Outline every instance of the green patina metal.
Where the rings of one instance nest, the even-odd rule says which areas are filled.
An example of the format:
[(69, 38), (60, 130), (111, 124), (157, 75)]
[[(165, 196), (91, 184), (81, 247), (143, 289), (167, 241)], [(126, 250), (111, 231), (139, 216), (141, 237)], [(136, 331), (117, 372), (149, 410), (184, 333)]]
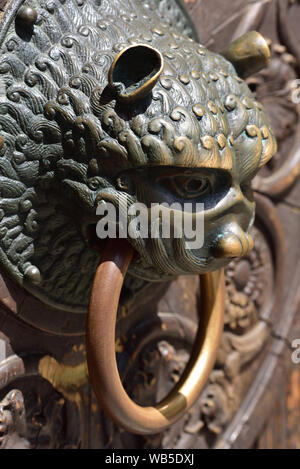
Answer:
[[(116, 203), (128, 196), (128, 200), (149, 204), (153, 201), (181, 202), (185, 200), (204, 203), (206, 211), (204, 247), (196, 252), (190, 251), (183, 240), (144, 239), (130, 240), (140, 255), (130, 266), (129, 277), (148, 281), (167, 280), (179, 274), (200, 273), (220, 268), (228, 262), (226, 256), (219, 256), (216, 247), (224, 234), (233, 232), (238, 236), (236, 225), (247, 235), (253, 222), (254, 205), (251, 199), (250, 182), (260, 167), (270, 159), (276, 150), (275, 140), (263, 108), (254, 98), (246, 83), (238, 77), (234, 66), (222, 56), (209, 51), (197, 43), (195, 33), (176, 1), (68, 0), (26, 0), (21, 10), (10, 11), (2, 35), (0, 65), (0, 263), (18, 283), (49, 304), (76, 312), (86, 311), (91, 285), (100, 255), (91, 248), (87, 234), (96, 221), (96, 207), (101, 200)], [(116, 80), (123, 80), (128, 96), (135, 92), (135, 99), (121, 100), (120, 88), (109, 82), (109, 71), (119, 53), (130, 46), (134, 46), (118, 65)], [(158, 72), (160, 55), (164, 67), (146, 93), (139, 90)], [(148, 60), (142, 63), (143, 47)], [(130, 73), (126, 77), (126, 59)]]

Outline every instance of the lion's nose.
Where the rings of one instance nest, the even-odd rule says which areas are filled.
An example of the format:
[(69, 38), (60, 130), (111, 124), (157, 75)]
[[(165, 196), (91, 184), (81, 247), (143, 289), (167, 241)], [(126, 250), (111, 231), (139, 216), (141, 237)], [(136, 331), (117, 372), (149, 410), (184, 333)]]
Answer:
[(254, 245), (254, 241), (251, 235), (244, 232), (240, 226), (236, 224), (228, 231), (220, 236), (214, 250), (214, 255), (218, 258), (237, 258), (242, 257), (246, 255), (253, 249)]

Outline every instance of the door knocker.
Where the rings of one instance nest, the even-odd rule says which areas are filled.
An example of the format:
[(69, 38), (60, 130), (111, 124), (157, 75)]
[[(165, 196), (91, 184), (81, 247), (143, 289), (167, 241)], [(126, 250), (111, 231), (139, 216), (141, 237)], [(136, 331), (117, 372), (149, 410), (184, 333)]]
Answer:
[[(89, 375), (101, 405), (116, 422), (131, 432), (145, 434), (160, 432), (180, 418), (199, 396), (214, 364), (223, 327), (224, 301), (224, 268), (232, 258), (245, 256), (254, 246), (250, 231), (254, 220), (255, 208), (251, 188), (251, 180), (276, 152), (276, 141), (262, 105), (256, 101), (244, 79), (268, 65), (270, 54), (266, 41), (259, 33), (249, 32), (218, 54), (211, 52), (198, 43), (187, 19), (183, 18), (184, 32), (170, 17), (158, 13), (159, 0), (142, 1), (57, 0), (18, 0), (9, 4), (3, 18), (0, 33), (0, 264), (20, 286), (54, 308), (80, 313), (88, 310), (86, 343)], [(115, 327), (119, 298), (126, 272), (128, 276), (150, 282), (168, 281), (180, 275), (201, 275), (201, 318), (192, 356), (179, 383), (162, 402), (151, 407), (139, 407), (126, 395), (119, 377), (115, 356)], [(194, 223), (202, 216), (204, 234), (203, 243), (195, 249), (185, 235), (161, 237), (159, 217), (149, 228), (157, 234), (146, 239), (138, 233), (125, 239), (99, 240), (96, 235), (99, 207), (111, 204), (126, 217), (130, 204), (141, 203), (148, 209), (153, 204), (190, 204), (189, 218)], [(197, 203), (202, 205), (201, 213), (197, 211)], [(175, 0), (175, 8), (181, 8)]]

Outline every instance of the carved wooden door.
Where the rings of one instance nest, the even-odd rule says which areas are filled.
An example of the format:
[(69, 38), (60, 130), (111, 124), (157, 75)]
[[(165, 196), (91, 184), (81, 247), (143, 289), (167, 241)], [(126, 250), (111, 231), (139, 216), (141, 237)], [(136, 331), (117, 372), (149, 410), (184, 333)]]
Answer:
[[(121, 430), (101, 411), (88, 381), (84, 342), (85, 314), (52, 309), (16, 285), (3, 271), (0, 280), (0, 447), (43, 448), (299, 448), (300, 370), (292, 363), (293, 341), (300, 338), (300, 324), (296, 314), (300, 311), (300, 245), (299, 240), (300, 218), (300, 137), (299, 106), (292, 101), (292, 82), (299, 76), (300, 66), (299, 30), (300, 6), (298, 1), (278, 0), (265, 1), (235, 0), (228, 2), (221, 0), (186, 0), (180, 4), (172, 0), (150, 0), (149, 4), (160, 9), (163, 15), (212, 50), (219, 51), (234, 39), (251, 30), (259, 30), (269, 39), (272, 55), (270, 66), (249, 80), (250, 87), (267, 109), (279, 144), (279, 152), (254, 181), (257, 215), (253, 235), (255, 242), (254, 250), (242, 260), (232, 262), (226, 270), (226, 308), (224, 332), (216, 364), (202, 395), (185, 417), (162, 434), (146, 437), (133, 435)], [(148, 284), (142, 281), (131, 284), (131, 295), (126, 298), (126, 307), (118, 319), (116, 348), (120, 373), (129, 394), (139, 403), (148, 404), (163, 397), (176, 383), (188, 360), (198, 322), (199, 279), (195, 276), (177, 278), (173, 283)], [(14, 2), (1, 1), (2, 11), (12, 8)]]

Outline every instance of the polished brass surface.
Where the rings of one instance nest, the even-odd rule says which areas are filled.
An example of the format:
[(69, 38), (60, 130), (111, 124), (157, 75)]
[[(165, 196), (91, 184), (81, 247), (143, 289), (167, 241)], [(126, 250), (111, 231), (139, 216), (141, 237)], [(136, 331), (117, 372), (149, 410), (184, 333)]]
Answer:
[(254, 246), (254, 241), (251, 235), (243, 233), (236, 224), (236, 231), (233, 230), (227, 234), (224, 235), (219, 241), (215, 249), (214, 253), (216, 257), (225, 258), (239, 258), (248, 255), (252, 250)]
[(224, 308), (224, 271), (201, 275), (201, 300), (200, 322), (191, 357), (179, 382), (165, 399), (156, 405), (148, 407), (142, 407), (134, 403), (126, 393), (120, 380), (115, 355), (115, 329), (119, 298), (125, 275), (133, 255), (133, 250), (126, 240), (110, 240), (97, 270), (91, 295), (87, 323), (86, 337), (87, 347), (87, 357), (89, 373), (97, 397), (103, 408), (115, 422), (132, 433), (143, 434), (152, 434), (161, 432), (179, 419), (193, 404), (199, 396), (204, 386), (215, 361), (221, 335), (223, 330)]
[(265, 38), (259, 33), (255, 31), (249, 32), (237, 39), (221, 52), (224, 57), (232, 63), (240, 76), (245, 79), (250, 76), (258, 72), (267, 66), (270, 62), (271, 54), (269, 47)]

